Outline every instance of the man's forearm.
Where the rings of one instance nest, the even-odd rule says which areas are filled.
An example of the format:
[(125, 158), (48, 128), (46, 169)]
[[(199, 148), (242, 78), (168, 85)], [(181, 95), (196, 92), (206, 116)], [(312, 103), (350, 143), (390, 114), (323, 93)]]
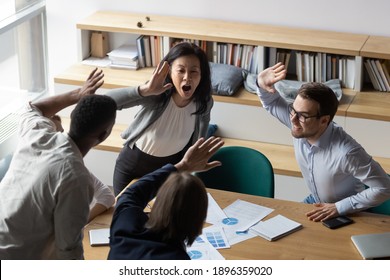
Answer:
[(41, 111), (43, 116), (47, 117), (51, 117), (63, 109), (70, 106), (75, 104), (79, 101), (80, 97), (79, 93), (80, 89), (77, 89), (70, 92), (53, 96), (47, 97), (32, 103), (32, 105), (36, 107)]

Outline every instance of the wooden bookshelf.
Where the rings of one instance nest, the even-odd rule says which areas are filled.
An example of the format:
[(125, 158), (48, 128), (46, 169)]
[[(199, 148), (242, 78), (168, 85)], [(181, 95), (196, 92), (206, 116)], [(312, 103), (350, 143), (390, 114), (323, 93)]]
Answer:
[[(89, 37), (91, 31), (102, 31), (112, 33), (124, 33), (140, 35), (148, 35), (206, 41), (224, 43), (269, 47), (308, 52), (330, 54), (355, 57), (355, 66), (356, 76), (354, 90), (361, 90), (362, 62), (359, 58), (360, 52), (363, 46), (368, 39), (369, 35), (329, 31), (259, 24), (185, 17), (138, 14), (126, 12), (98, 11), (82, 20), (76, 26), (81, 32), (81, 59), (88, 57), (90, 52)], [(142, 27), (136, 26), (142, 21)], [(148, 15), (150, 21), (145, 20)]]
[[(354, 56), (361, 61), (363, 57), (390, 59), (390, 38), (386, 37), (355, 34), (296, 28), (205, 19), (168, 16), (138, 14), (126, 12), (99, 11), (81, 20), (76, 26), (81, 32), (81, 52), (85, 54), (89, 52), (90, 47), (88, 37), (91, 31), (104, 31), (108, 32), (164, 36), (241, 44), (245, 44), (305, 51)], [(343, 95), (337, 115), (388, 121), (390, 116), (387, 96), (383, 94), (375, 94), (371, 91), (363, 93), (348, 89), (343, 89)], [(104, 68), (105, 78), (104, 88), (109, 89), (121, 87), (140, 85), (148, 80), (152, 74), (153, 68), (145, 68), (135, 71)], [(93, 67), (78, 63), (55, 77), (55, 82), (74, 85), (81, 85)], [(215, 101), (245, 105), (262, 106), (257, 96), (241, 88), (234, 96), (213, 96)], [(362, 78), (362, 65), (357, 65), (357, 69), (361, 69), (356, 74)], [(142, 29), (136, 26), (140, 20), (143, 24)], [(145, 16), (150, 16), (151, 21), (146, 21)]]
[[(390, 37), (384, 37), (350, 33), (298, 28), (217, 20), (171, 16), (152, 15), (113, 11), (98, 11), (80, 21), (76, 26), (82, 32), (81, 45), (83, 57), (89, 54), (89, 42), (88, 37), (91, 31), (103, 31), (111, 33), (126, 33), (130, 34), (163, 36), (220, 42), (289, 49), (294, 50), (351, 56), (358, 58), (362, 57), (368, 57), (384, 59), (390, 59)], [(357, 76), (362, 76), (361, 65), (357, 65)], [(138, 21), (143, 23), (141, 28), (137, 26)], [(150, 21), (146, 21), (146, 16), (150, 17)]]

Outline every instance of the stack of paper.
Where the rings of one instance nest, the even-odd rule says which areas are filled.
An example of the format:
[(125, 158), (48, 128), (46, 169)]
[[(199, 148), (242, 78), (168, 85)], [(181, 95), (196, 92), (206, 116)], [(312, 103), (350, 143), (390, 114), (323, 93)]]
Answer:
[(138, 69), (139, 66), (138, 61), (138, 53), (136, 45), (125, 44), (119, 47), (120, 48), (115, 49), (107, 54), (111, 62), (111, 63), (110, 67), (117, 68), (134, 69)]
[(107, 245), (109, 244), (110, 228), (103, 228), (101, 229), (94, 229), (89, 231), (90, 245), (93, 246), (98, 246)]
[(265, 221), (261, 221), (255, 225), (250, 228), (252, 232), (270, 241), (273, 241), (281, 238), (302, 228), (301, 224), (296, 222), (281, 215), (278, 215)]

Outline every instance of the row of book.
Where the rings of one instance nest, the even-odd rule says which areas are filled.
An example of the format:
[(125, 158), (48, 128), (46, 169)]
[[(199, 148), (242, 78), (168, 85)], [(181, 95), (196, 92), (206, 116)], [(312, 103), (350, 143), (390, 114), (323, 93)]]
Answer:
[(139, 68), (148, 67), (156, 67), (159, 63), (167, 54), (172, 47), (176, 44), (180, 42), (190, 42), (196, 44), (200, 47), (207, 53), (207, 42), (205, 41), (199, 40), (181, 39), (164, 36), (156, 36), (142, 35), (137, 38), (136, 43), (139, 56)]
[(296, 51), (296, 72), (298, 81), (309, 82), (325, 82), (332, 79), (339, 79), (343, 87), (348, 88), (354, 88), (355, 82), (355, 74), (356, 70), (355, 59), (354, 57), (334, 55), (325, 53), (317, 53)]
[(375, 90), (385, 92), (390, 92), (390, 74), (389, 76), (390, 68), (390, 61), (386, 60), (372, 59), (365, 59), (364, 64), (371, 82)]
[(213, 42), (212, 49), (212, 61), (215, 63), (227, 64), (236, 66), (246, 70), (251, 73), (258, 73), (264, 69), (264, 47), (260, 46), (247, 45), (224, 43)]
[[(125, 44), (113, 50), (107, 54), (110, 61), (109, 66), (113, 68), (135, 69), (146, 67), (156, 67), (158, 64), (173, 46), (179, 42), (187, 41), (199, 45), (206, 53), (213, 62), (233, 65), (246, 70), (251, 73), (258, 73), (266, 67), (274, 65), (278, 62), (282, 62), (288, 70), (292, 52), (295, 52), (295, 61), (296, 77), (298, 81), (309, 82), (325, 82), (332, 79), (339, 79), (343, 87), (348, 88), (354, 88), (356, 66), (354, 57), (334, 55), (325, 53), (321, 53), (294, 51), (276, 48), (265, 48), (261, 46), (257, 46), (212, 42), (198, 40), (180, 39), (163, 36), (152, 36), (142, 35), (137, 38), (136, 44)], [(375, 90), (390, 92), (390, 61), (375, 59), (365, 59), (364, 64), (371, 82)]]

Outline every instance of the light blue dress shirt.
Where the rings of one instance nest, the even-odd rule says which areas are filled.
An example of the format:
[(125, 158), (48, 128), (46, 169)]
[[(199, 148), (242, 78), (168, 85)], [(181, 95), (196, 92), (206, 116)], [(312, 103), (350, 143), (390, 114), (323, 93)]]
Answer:
[[(339, 126), (335, 123), (331, 122), (328, 127), (315, 144), (311, 145), (305, 138), (293, 138), (296, 159), (300, 167), (304, 180), (316, 202), (331, 203), (335, 203), (339, 214), (342, 215), (359, 211), (378, 205), (390, 198), (390, 179), (380, 165), (366, 152), (362, 146), (358, 143)], [(278, 93), (272, 94), (258, 87), (258, 94), (262, 103), (264, 108), (281, 122), (291, 129), (292, 126), (289, 114), (288, 104)]]

